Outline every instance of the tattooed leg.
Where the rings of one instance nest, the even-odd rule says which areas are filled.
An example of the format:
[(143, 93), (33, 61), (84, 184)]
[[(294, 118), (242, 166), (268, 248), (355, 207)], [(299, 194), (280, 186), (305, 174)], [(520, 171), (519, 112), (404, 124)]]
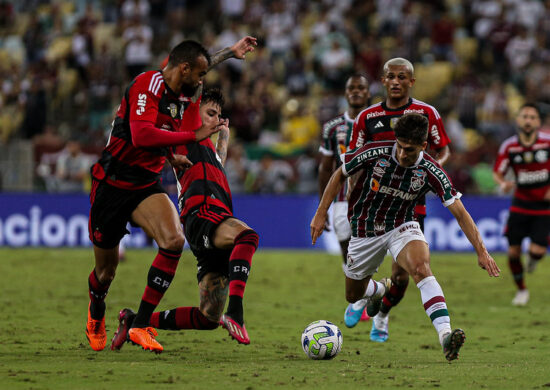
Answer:
[(225, 306), (225, 304), (229, 289), (229, 282), (227, 277), (216, 273), (207, 273), (199, 283), (200, 299), (200, 306), (199, 308), (202, 314), (209, 320), (217, 323), (221, 317)]

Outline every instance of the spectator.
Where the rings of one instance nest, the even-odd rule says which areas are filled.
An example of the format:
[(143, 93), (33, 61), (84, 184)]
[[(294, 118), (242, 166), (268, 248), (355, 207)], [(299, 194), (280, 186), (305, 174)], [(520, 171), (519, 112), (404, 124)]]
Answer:
[(92, 161), (90, 157), (82, 153), (80, 142), (71, 139), (60, 153), (57, 160), (55, 174), (57, 181), (57, 188), (58, 192), (83, 192), (85, 187), (85, 183)]

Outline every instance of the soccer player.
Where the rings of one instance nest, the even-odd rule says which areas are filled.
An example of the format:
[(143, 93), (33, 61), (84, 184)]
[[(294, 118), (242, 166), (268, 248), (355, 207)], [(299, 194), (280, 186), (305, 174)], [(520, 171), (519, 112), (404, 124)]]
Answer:
[[(397, 120), (406, 113), (418, 113), (425, 116), (429, 120), (428, 144), (440, 165), (444, 164), (450, 156), (449, 147), (449, 139), (446, 134), (440, 115), (435, 108), (421, 101), (410, 97), (410, 90), (415, 82), (413, 65), (407, 60), (402, 58), (392, 58), (384, 64), (382, 82), (386, 90), (386, 99), (382, 102), (372, 105), (360, 113), (356, 119), (350, 144), (350, 149), (362, 146), (368, 142), (395, 139), (393, 128)], [(403, 297), (409, 282), (409, 276), (405, 269), (395, 262), (392, 265), (392, 286), (384, 297), (381, 310), (373, 321), (370, 336), (371, 340), (378, 342), (385, 342), (389, 336), (388, 326), (390, 309), (398, 304)], [(353, 305), (349, 305), (345, 314), (345, 322), (353, 326), (358, 322), (366, 302), (358, 301)], [(419, 199), (415, 212), (422, 231), (424, 230), (424, 220), (426, 213), (425, 199)], [(349, 185), (353, 187), (354, 177)]]
[[(243, 344), (249, 344), (250, 340), (244, 324), (242, 300), (251, 265), (252, 257), (258, 247), (259, 235), (245, 223), (233, 217), (231, 194), (223, 166), (226, 160), (229, 135), (228, 120), (220, 118), (224, 100), (219, 90), (209, 90), (203, 94), (200, 109), (202, 128), (219, 129), (216, 148), (209, 138), (202, 141), (188, 144), (177, 149), (177, 153), (187, 155), (193, 165), (185, 170), (177, 170), (176, 175), (178, 179), (180, 215), (191, 248), (198, 261), (198, 272), (197, 276), (200, 295), (200, 307), (181, 307), (153, 314), (149, 323), (155, 328), (172, 330), (189, 329), (207, 330), (216, 329), (220, 323), (226, 328), (234, 339)], [(120, 349), (127, 339), (128, 329), (136, 317), (131, 309), (122, 309), (119, 315), (120, 323), (110, 349)], [(229, 300), (227, 312), (222, 316), (228, 292)]]
[(91, 207), (89, 221), (90, 238), (93, 243), (95, 259), (95, 267), (88, 278), (90, 299), (86, 334), (92, 349), (99, 351), (106, 346), (105, 315), (105, 298), (118, 266), (118, 245), (122, 237), (127, 233), (126, 222), (139, 226), (158, 243), (159, 250), (148, 273), (147, 285), (133, 326), (129, 331), (130, 340), (146, 349), (159, 353), (164, 349), (154, 338), (153, 329), (148, 325), (151, 315), (173, 279), (184, 243), (184, 237), (177, 211), (159, 182), (160, 174), (166, 158), (177, 168), (185, 168), (190, 161), (182, 155), (173, 154), (168, 147), (202, 140), (214, 133), (218, 129), (202, 128), (198, 108), (203, 77), (211, 66), (231, 56), (242, 59), (256, 44), (256, 38), (245, 37), (231, 47), (218, 53), (212, 58), (202, 45), (194, 41), (183, 41), (171, 51), (167, 66), (161, 71), (151, 71), (142, 73), (133, 80), (127, 89), (117, 112), (109, 139), (100, 159), (92, 168)]
[[(493, 169), (493, 177), (503, 192), (508, 192), (514, 189), (514, 193), (505, 234), (509, 241), (508, 258), (508, 263), (518, 290), (512, 301), (513, 305), (522, 306), (527, 305), (529, 298), (529, 293), (524, 280), (524, 270), (521, 260), (521, 245), (524, 238), (529, 237), (531, 241), (528, 251), (527, 272), (533, 272), (538, 262), (542, 259), (546, 252), (547, 240), (550, 230), (550, 135), (539, 132), (541, 125), (540, 112), (536, 105), (527, 102), (520, 109), (516, 118), (518, 133), (504, 141), (500, 147)], [(514, 172), (515, 181), (510, 181), (504, 176), (510, 168)]]
[(425, 116), (413, 113), (402, 116), (394, 125), (396, 141), (383, 141), (370, 143), (343, 155), (343, 165), (332, 176), (326, 188), (316, 213), (311, 222), (311, 235), (313, 244), (323, 232), (329, 206), (348, 176), (357, 173), (359, 177), (349, 199), (349, 213), (352, 232), (345, 271), (346, 277), (346, 298), (350, 304), (366, 297), (374, 315), (380, 308), (382, 299), (388, 284), (374, 281), (372, 277), (383, 261), (388, 249), (394, 260), (410, 274), (420, 291), (423, 306), (437, 332), (446, 359), (450, 361), (456, 359), (465, 339), (464, 331), (460, 329), (451, 330), (450, 318), (442, 289), (431, 271), (429, 248), (415, 216), (415, 207), (421, 198), (429, 191), (436, 193), (455, 218), (477, 253), (479, 266), (487, 271), (490, 276), (499, 276), (500, 269), (487, 251), (475, 224), (460, 200), (461, 194), (456, 191), (446, 173), (436, 161), (426, 153), (429, 121)]
[[(321, 198), (327, 184), (332, 174), (341, 164), (340, 156), (348, 150), (355, 118), (361, 111), (367, 107), (370, 96), (368, 79), (364, 76), (357, 74), (348, 78), (345, 85), (345, 97), (349, 108), (342, 114), (324, 123), (323, 128), (323, 142), (319, 149), (322, 156), (319, 168), (319, 197)], [(351, 235), (351, 229), (347, 216), (348, 205), (347, 200), (347, 188), (345, 184), (332, 205), (332, 225), (337, 238), (340, 244), (344, 266), (346, 262), (348, 245)], [(355, 327), (356, 321), (349, 325), (347, 321), (346, 326)], [(364, 310), (362, 319), (369, 319)], [(328, 230), (328, 223), (326, 229)]]

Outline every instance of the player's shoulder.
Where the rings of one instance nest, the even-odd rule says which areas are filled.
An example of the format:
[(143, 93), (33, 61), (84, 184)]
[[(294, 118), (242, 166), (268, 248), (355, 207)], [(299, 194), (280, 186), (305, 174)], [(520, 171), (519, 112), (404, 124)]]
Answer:
[(330, 119), (323, 124), (323, 135), (327, 135), (331, 132), (338, 126), (344, 124), (345, 124), (345, 118), (344, 114), (341, 114), (337, 116)]
[(162, 71), (155, 70), (151, 71), (147, 71), (140, 74), (134, 79), (133, 84), (138, 91), (142, 92), (147, 92), (159, 96), (163, 89), (164, 83), (164, 79), (161, 72)]
[(369, 151), (368, 155), (373, 155), (375, 156), (381, 154), (391, 154), (391, 150), (395, 144), (395, 140), (385, 140), (381, 141), (375, 141), (366, 143), (361, 149), (363, 151)]
[(437, 160), (430, 155), (424, 151), (423, 156), (423, 157), (420, 162), (419, 165), (427, 169), (427, 171), (431, 173), (436, 175), (440, 172), (445, 172), (441, 165), (437, 162)]
[(385, 115), (385, 111), (382, 106), (382, 102), (378, 102), (369, 106), (360, 112), (357, 116), (357, 118), (361, 118), (365, 120), (369, 119), (372, 117)]
[[(407, 112), (409, 109), (412, 113), (412, 110), (422, 110), (428, 114), (431, 115), (435, 116), (436, 120), (437, 119), (441, 118), (439, 113), (435, 107), (418, 99), (412, 98), (412, 101), (410, 106), (406, 109), (404, 113), (408, 113)], [(418, 112), (421, 113), (423, 112)]]
[(520, 146), (519, 138), (517, 134), (516, 134), (505, 139), (501, 144), (499, 150), (499, 152), (503, 152), (511, 147), (518, 146)]
[(539, 130), (538, 137), (538, 141), (543, 142), (543, 143), (550, 142), (550, 133), (540, 132)]

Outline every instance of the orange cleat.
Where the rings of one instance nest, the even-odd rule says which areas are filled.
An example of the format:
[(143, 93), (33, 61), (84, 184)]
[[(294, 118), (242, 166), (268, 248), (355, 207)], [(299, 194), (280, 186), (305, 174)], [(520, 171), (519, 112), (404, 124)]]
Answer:
[(158, 332), (152, 327), (140, 328), (131, 328), (128, 332), (128, 337), (129, 341), (135, 345), (139, 345), (145, 350), (150, 350), (156, 353), (162, 353), (163, 349), (162, 345), (156, 341), (154, 337), (158, 336)]
[(86, 336), (92, 349), (96, 351), (100, 351), (104, 349), (106, 345), (107, 336), (105, 326), (105, 316), (100, 320), (95, 320), (91, 317), (90, 308), (89, 304), (88, 313), (88, 318), (86, 328)]

